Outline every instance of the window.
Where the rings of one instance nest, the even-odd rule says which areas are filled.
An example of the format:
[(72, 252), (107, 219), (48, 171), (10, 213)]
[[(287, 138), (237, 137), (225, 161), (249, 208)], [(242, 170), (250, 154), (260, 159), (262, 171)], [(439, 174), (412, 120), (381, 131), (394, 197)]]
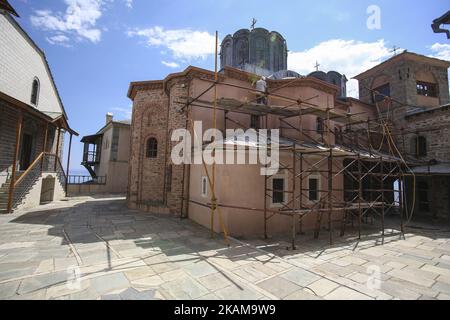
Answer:
[(437, 85), (435, 84), (418, 81), (417, 84), (417, 94), (429, 97), (437, 97)]
[(203, 176), (201, 180), (201, 196), (203, 197), (207, 197), (208, 195), (208, 181), (206, 176)]
[(319, 176), (310, 176), (308, 180), (308, 190), (309, 200), (312, 201), (317, 201), (320, 199), (319, 184)]
[(251, 122), (250, 127), (254, 129), (259, 129), (260, 117), (257, 115), (251, 115)]
[(427, 142), (426, 137), (422, 136), (417, 136), (412, 138), (411, 143), (411, 153), (416, 157), (426, 157), (427, 155)]
[(425, 137), (423, 136), (419, 136), (417, 140), (418, 149), (417, 154), (420, 157), (425, 157), (427, 154), (427, 141)]
[(375, 88), (373, 93), (372, 94), (372, 102), (375, 103), (383, 101), (385, 98), (386, 97), (390, 97), (390, 84), (388, 83), (376, 88)]
[(324, 130), (324, 120), (322, 118), (318, 117), (317, 119), (316, 126), (316, 132), (319, 134), (323, 134)]
[(285, 179), (283, 178), (274, 178), (272, 181), (272, 203), (275, 204), (281, 204), (285, 202), (284, 199), (284, 195), (285, 195), (284, 191)]
[(32, 85), (31, 100), (31, 104), (35, 106), (37, 106), (38, 102), (39, 93), (39, 89), (40, 85), (39, 86), (39, 81), (36, 77), (33, 81)]
[(147, 142), (147, 146), (146, 155), (147, 158), (156, 158), (157, 156), (157, 152), (158, 144), (156, 138), (149, 138)]

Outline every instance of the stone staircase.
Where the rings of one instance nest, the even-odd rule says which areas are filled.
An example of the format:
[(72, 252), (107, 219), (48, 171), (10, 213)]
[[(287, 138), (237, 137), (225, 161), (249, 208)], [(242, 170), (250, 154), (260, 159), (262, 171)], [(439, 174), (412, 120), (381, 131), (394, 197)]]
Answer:
[(10, 179), (9, 179), (1, 186), (0, 187), (0, 214), (5, 214), (7, 210), (7, 206), (8, 198), (10, 183)]
[[(11, 178), (8, 178), (6, 182), (2, 185), (0, 187), (0, 214), (4, 214), (7, 213), (7, 207), (9, 194), (9, 190), (11, 182)], [(16, 188), (16, 192), (19, 192), (20, 194), (24, 194), (23, 199), (26, 196), (27, 192), (23, 193), (24, 192), (22, 192), (24, 188), (28, 188), (30, 190), (32, 187), (36, 182), (36, 181), (30, 186), (28, 186), (23, 184), (19, 186)], [(16, 175), (16, 179), (18, 179), (22, 176), (23, 172), (17, 172)]]

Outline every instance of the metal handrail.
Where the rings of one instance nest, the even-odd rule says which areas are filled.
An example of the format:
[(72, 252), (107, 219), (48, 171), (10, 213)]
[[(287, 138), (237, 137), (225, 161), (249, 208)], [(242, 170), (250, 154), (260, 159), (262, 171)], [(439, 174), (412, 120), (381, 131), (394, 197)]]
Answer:
[(107, 176), (101, 176), (94, 178), (92, 176), (78, 175), (69, 175), (68, 178), (68, 184), (71, 185), (96, 184), (94, 185), (106, 185), (107, 180)]
[[(55, 155), (57, 160), (57, 174), (58, 178), (60, 181), (62, 185), (64, 190), (67, 191), (66, 188), (66, 184), (68, 177), (64, 170), (63, 166), (60, 160), (60, 157), (59, 157)], [(64, 178), (62, 179), (61, 180), (61, 175)]]

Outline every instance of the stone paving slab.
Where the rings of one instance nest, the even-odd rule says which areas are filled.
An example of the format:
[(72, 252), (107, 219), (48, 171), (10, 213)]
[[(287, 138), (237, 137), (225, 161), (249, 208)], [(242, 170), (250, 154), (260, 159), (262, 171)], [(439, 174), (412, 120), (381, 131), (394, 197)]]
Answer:
[(274, 277), (259, 283), (258, 286), (265, 290), (282, 299), (291, 294), (301, 289), (302, 288), (293, 282), (281, 277)]
[(370, 297), (369, 297), (358, 292), (345, 287), (340, 287), (335, 290), (329, 294), (325, 296), (325, 299), (330, 300), (370, 300)]

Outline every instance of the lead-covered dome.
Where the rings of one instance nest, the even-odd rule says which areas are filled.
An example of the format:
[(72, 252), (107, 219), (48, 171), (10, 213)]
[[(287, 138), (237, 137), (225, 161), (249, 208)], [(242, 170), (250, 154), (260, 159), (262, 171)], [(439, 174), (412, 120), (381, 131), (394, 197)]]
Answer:
[(256, 28), (252, 30), (246, 29), (241, 29), (232, 35), (228, 35), (223, 39), (221, 47), (221, 67), (229, 66), (245, 70), (253, 69), (260, 72), (256, 73), (267, 73), (268, 70), (270, 74), (287, 69), (287, 46), (286, 41), (281, 34), (275, 31), (270, 32), (263, 28)]

